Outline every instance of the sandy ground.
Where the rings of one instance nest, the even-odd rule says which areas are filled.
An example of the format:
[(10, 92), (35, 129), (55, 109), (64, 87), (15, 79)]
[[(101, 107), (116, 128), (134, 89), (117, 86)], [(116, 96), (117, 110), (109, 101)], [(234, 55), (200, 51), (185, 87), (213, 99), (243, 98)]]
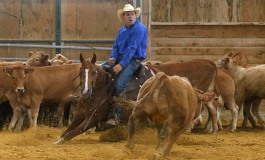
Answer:
[[(9, 160), (25, 159), (29, 160), (33, 159), (62, 160), (74, 159), (79, 160), (100, 160), (111, 159), (115, 160), (124, 159), (151, 159), (156, 143), (155, 131), (149, 128), (138, 130), (135, 138), (136, 142), (135, 149), (131, 150), (124, 147), (125, 141), (116, 143), (110, 142), (99, 142), (100, 132), (80, 135), (69, 141), (61, 145), (55, 145), (54, 142), (58, 136), (62, 133), (64, 129), (44, 127), (38, 127), (37, 130), (29, 129), (20, 133), (16, 133), (5, 131), (0, 131), (0, 159)], [(218, 134), (206, 134), (202, 132), (202, 128), (197, 129), (194, 133), (188, 134), (182, 134), (171, 150), (170, 156), (164, 159), (170, 160), (199, 159), (215, 160), (234, 159), (242, 160), (243, 159), (265, 159), (265, 131), (260, 129), (244, 129), (239, 128), (235, 133), (231, 133), (228, 127), (225, 127), (223, 131), (218, 132)]]

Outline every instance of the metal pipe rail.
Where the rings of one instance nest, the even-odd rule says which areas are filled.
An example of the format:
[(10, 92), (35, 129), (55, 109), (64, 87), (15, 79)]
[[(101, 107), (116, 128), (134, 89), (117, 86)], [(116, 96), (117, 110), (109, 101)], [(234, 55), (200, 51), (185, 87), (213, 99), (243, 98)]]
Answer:
[(77, 46), (64, 46), (48, 45), (40, 45), (24, 44), (10, 44), (0, 43), (0, 47), (16, 47), (31, 48), (46, 48), (61, 49), (75, 49), (90, 50), (107, 50), (111, 51), (112, 49), (113, 48), (101, 47), (93, 47)]

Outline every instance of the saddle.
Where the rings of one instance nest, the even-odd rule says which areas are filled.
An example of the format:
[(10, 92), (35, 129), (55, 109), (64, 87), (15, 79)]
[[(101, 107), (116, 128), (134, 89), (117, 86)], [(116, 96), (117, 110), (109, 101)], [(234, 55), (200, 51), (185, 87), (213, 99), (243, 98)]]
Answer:
[(123, 92), (122, 92), (120, 96), (127, 99), (136, 100), (138, 93), (141, 87), (146, 80), (153, 76), (154, 73), (153, 73), (151, 69), (149, 69), (147, 65), (140, 64), (140, 65), (136, 71), (134, 73), (132, 78), (129, 83), (125, 88)]

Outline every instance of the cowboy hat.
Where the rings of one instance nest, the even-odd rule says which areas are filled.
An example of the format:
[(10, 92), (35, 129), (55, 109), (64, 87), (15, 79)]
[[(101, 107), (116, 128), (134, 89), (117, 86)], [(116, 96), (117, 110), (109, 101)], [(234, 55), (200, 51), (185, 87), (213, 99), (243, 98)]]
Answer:
[(134, 8), (131, 4), (125, 4), (124, 8), (123, 9), (119, 9), (117, 12), (118, 19), (121, 21), (123, 21), (122, 18), (124, 13), (130, 11), (135, 11), (136, 15), (136, 18), (139, 18), (141, 11), (141, 9), (139, 7), (135, 9)]

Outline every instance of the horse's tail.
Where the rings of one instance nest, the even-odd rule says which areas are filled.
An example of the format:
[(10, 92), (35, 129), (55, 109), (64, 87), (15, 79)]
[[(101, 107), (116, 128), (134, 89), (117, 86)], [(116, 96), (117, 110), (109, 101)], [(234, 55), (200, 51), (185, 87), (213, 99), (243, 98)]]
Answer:
[[(141, 98), (136, 101), (128, 100), (122, 98), (114, 97), (113, 99), (116, 103), (122, 107), (127, 107), (131, 108), (135, 107), (140, 106), (147, 100), (149, 99), (152, 94), (153, 94), (156, 89), (160, 89), (164, 84), (164, 80), (168, 77), (167, 76), (164, 72), (158, 72), (155, 77), (155, 79), (154, 79), (151, 87), (149, 91)], [(143, 87), (145, 86), (144, 84)]]

